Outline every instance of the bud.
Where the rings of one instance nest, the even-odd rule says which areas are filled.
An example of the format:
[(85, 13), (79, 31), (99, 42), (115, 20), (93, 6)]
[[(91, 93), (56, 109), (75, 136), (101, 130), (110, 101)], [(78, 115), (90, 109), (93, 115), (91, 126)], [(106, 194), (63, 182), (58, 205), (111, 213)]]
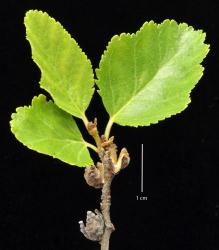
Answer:
[(85, 226), (83, 221), (79, 221), (80, 229), (80, 230), (85, 237), (90, 240), (95, 241), (100, 241), (104, 232), (104, 222), (102, 214), (96, 209), (95, 208), (95, 213), (91, 211), (87, 211), (86, 224)]
[(104, 176), (103, 170), (104, 172), (103, 165), (101, 163), (97, 163), (97, 167), (95, 166), (86, 167), (85, 170), (84, 177), (88, 185), (98, 189), (98, 188), (102, 188), (104, 183)]

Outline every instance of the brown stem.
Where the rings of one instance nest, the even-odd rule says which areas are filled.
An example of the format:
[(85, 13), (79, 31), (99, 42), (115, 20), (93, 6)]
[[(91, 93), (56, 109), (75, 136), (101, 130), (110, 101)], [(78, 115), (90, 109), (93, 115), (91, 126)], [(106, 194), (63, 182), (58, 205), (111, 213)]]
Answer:
[(101, 246), (101, 250), (109, 250), (109, 242), (111, 233), (115, 230), (110, 218), (111, 193), (111, 189), (110, 191), (112, 181), (115, 174), (114, 171), (114, 166), (111, 155), (115, 148), (112, 143), (103, 148), (99, 151), (99, 155), (102, 163), (97, 164), (97, 167), (93, 166), (86, 168), (84, 176), (86, 181), (87, 181), (88, 185), (98, 188), (102, 187), (101, 204), (100, 202), (101, 213), (96, 210), (95, 209), (95, 213), (88, 211), (87, 214), (86, 225), (84, 225), (83, 221), (79, 221), (80, 226), (80, 230), (84, 235), (87, 238), (94, 241), (99, 241)]
[(108, 250), (109, 248), (109, 242), (111, 234), (115, 229), (111, 221), (110, 215), (111, 197), (111, 185), (114, 175), (114, 167), (113, 163), (111, 159), (111, 146), (107, 147), (99, 153), (102, 162), (104, 167), (104, 179), (105, 181), (102, 189), (101, 202), (101, 210), (103, 217), (105, 225), (105, 228), (103, 236), (101, 241), (100, 242), (101, 246), (101, 250)]
[(109, 248), (109, 242), (111, 234), (115, 229), (111, 221), (110, 214), (111, 197), (111, 193), (110, 188), (113, 177), (112, 177), (106, 181), (102, 189), (101, 202), (101, 210), (104, 220), (105, 224), (105, 228), (104, 233), (102, 237), (102, 239), (100, 243), (101, 245), (101, 250), (108, 250)]
[(115, 229), (111, 221), (110, 215), (111, 197), (111, 184), (114, 177), (120, 170), (125, 168), (129, 163), (130, 158), (127, 151), (124, 147), (117, 158), (117, 147), (114, 143), (114, 137), (108, 138), (106, 139), (104, 135), (100, 137), (97, 128), (97, 121), (95, 118), (94, 122), (88, 122), (87, 129), (89, 133), (94, 139), (96, 143), (97, 147), (97, 151), (101, 160), (101, 163), (97, 163), (97, 165), (86, 168), (84, 176), (87, 183), (91, 186), (95, 188), (102, 188), (101, 203), (100, 202), (101, 214), (97, 209), (94, 213), (90, 211), (87, 212), (86, 227), (82, 221), (79, 222), (80, 226), (80, 230), (84, 235), (87, 238), (93, 241), (99, 241), (101, 246), (101, 250), (109, 250), (109, 245), (111, 234)]

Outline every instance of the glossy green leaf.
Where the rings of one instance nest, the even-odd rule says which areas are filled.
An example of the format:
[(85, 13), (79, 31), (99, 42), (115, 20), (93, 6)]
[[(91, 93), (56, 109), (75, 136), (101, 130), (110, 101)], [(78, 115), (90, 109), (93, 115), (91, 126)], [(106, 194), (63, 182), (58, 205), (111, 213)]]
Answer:
[(83, 166), (87, 166), (93, 163), (86, 145), (76, 124), (71, 115), (60, 109), (51, 101), (47, 102), (45, 95), (41, 95), (35, 98), (34, 96), (31, 106), (20, 107), (16, 109), (16, 113), (12, 114), (12, 119), (10, 123), (12, 131), (18, 140), (23, 143), (27, 147), (36, 151), (42, 153), (52, 156), (72, 165)]
[(88, 106), (92, 97), (94, 90), (93, 86), (94, 84), (93, 73), (91, 64), (74, 39), (70, 37), (70, 36), (63, 27), (46, 13), (40, 11), (32, 10), (27, 12), (25, 19), (27, 38), (31, 45), (33, 59), (41, 70), (42, 75), (40, 82), (41, 87), (48, 91), (53, 98), (57, 106), (58, 106), (67, 112), (75, 116), (84, 119), (84, 113)]
[(111, 123), (115, 122), (121, 125), (138, 126), (144, 126), (152, 124), (178, 113), (185, 109), (190, 101), (190, 93), (203, 74), (203, 68), (200, 64), (208, 52), (209, 46), (204, 44), (205, 34), (200, 30), (196, 31), (185, 23), (179, 24), (172, 20), (165, 20), (163, 23), (158, 25), (153, 22), (146, 22), (136, 34), (123, 34), (114, 36), (110, 42), (101, 60), (97, 73), (98, 79), (97, 84), (100, 89), (99, 93), (108, 112), (111, 118)]

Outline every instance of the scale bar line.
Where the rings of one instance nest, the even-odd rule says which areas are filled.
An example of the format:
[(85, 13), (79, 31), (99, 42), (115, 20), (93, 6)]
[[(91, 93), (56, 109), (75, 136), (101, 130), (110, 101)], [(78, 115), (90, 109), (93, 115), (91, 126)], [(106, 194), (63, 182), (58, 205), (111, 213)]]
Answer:
[(144, 161), (143, 156), (143, 144), (141, 144), (141, 191), (143, 194), (143, 187), (144, 183), (143, 176), (143, 163), (144, 165), (143, 159)]

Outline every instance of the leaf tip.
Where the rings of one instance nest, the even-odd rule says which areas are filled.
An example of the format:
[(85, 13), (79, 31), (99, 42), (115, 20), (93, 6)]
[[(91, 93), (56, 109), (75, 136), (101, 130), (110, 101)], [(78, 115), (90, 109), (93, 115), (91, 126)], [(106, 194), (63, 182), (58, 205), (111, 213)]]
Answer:
[(47, 13), (40, 10), (34, 9), (30, 9), (32, 10), (28, 10), (25, 14), (24, 21), (25, 25), (27, 24), (28, 20), (32, 17), (39, 15), (45, 15), (49, 16), (48, 15)]

